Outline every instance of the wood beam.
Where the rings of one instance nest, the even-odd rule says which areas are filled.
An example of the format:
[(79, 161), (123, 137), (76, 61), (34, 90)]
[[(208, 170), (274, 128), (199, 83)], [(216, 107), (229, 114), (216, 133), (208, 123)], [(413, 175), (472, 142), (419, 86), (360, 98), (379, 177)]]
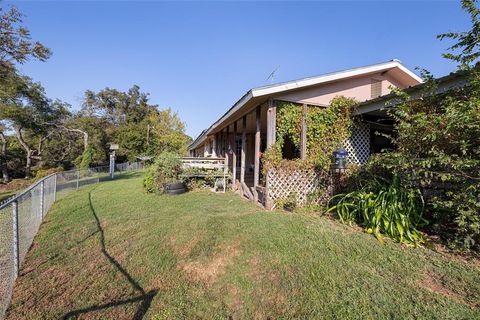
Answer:
[(306, 121), (307, 113), (307, 105), (303, 103), (302, 108), (301, 128), (301, 139), (300, 156), (302, 160), (306, 160), (307, 147), (306, 149), (307, 141), (307, 125)]
[(217, 157), (217, 134), (215, 134), (213, 138), (212, 145), (212, 155), (213, 157)]
[(276, 143), (276, 105), (274, 100), (270, 98), (268, 101), (267, 120), (267, 148)]
[(234, 122), (233, 143), (232, 163), (232, 179), (234, 187), (235, 190), (236, 186), (236, 172), (237, 166), (236, 168), (237, 156), (237, 148), (236, 144), (237, 130), (237, 121)]
[(242, 182), (241, 185), (242, 195), (247, 197), (250, 200), (254, 200), (254, 196), (251, 191), (249, 187), (247, 186), (245, 182)]
[(225, 161), (226, 163), (225, 172), (228, 173), (229, 165), (229, 148), (228, 148), (230, 144), (229, 135), (229, 124), (226, 128), (225, 146)]
[(224, 133), (223, 128), (220, 133), (220, 155), (221, 157), (225, 157), (224, 139)]
[(255, 201), (258, 201), (258, 196), (257, 187), (259, 186), (260, 166), (260, 157), (261, 129), (261, 106), (256, 106), (255, 117), (256, 121), (255, 142), (254, 167), (254, 188), (253, 192)]
[[(271, 97), (268, 101), (267, 118), (267, 149), (276, 143), (276, 103)], [(273, 203), (269, 199), (270, 186), (270, 182), (268, 178), (268, 173), (265, 178), (266, 185), (264, 195), (265, 200), (264, 205), (267, 210), (273, 207)]]
[(246, 123), (247, 119), (246, 115), (244, 115), (242, 121), (242, 130), (241, 159), (241, 163), (240, 182), (243, 183), (244, 183), (245, 179), (245, 162), (246, 142)]

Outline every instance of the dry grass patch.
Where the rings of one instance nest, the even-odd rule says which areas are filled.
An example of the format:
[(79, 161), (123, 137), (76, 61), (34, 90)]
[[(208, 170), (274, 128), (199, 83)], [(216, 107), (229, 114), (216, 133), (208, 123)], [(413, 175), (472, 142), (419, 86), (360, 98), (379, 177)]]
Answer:
[(432, 292), (443, 296), (453, 300), (460, 303), (467, 305), (471, 307), (478, 307), (466, 300), (465, 297), (455, 292), (446, 286), (440, 276), (432, 272), (426, 272), (423, 277), (419, 282), (419, 286)]
[(220, 249), (219, 252), (212, 257), (208, 262), (201, 262), (197, 261), (187, 262), (180, 262), (179, 265), (182, 270), (187, 274), (190, 279), (196, 282), (202, 282), (208, 285), (212, 285), (220, 275), (224, 273), (228, 265), (233, 264), (234, 259), (241, 254), (240, 242), (236, 242)]

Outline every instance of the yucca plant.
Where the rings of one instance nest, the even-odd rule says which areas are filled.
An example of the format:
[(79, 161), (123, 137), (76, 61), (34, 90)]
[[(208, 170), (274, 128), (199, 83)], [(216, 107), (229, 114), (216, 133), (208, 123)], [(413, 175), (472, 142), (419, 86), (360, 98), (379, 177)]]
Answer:
[(386, 235), (402, 243), (415, 244), (423, 241), (423, 237), (417, 228), (428, 223), (422, 216), (424, 207), (422, 196), (419, 189), (406, 189), (401, 187), (399, 176), (394, 176), (391, 182), (384, 181), (371, 191), (355, 191), (345, 194), (340, 194), (333, 197), (328, 211), (334, 211), (342, 223), (357, 223), (363, 226), (367, 232), (375, 235), (378, 240), (382, 242), (382, 234)]

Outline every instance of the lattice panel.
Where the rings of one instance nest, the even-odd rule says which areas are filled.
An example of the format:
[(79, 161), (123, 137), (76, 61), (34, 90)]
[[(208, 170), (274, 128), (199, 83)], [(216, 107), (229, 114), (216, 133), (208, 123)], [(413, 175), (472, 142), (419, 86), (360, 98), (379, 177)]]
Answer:
[(348, 153), (347, 162), (353, 164), (364, 164), (368, 161), (370, 154), (370, 126), (366, 123), (355, 123), (352, 129), (352, 133), (351, 137), (346, 140), (344, 146), (345, 149)]
[(292, 193), (297, 193), (297, 204), (301, 206), (306, 203), (308, 195), (315, 191), (319, 188), (321, 176), (316, 171), (302, 170), (296, 170), (292, 172), (285, 173), (271, 168), (268, 173), (268, 183), (267, 187), (268, 199), (273, 203), (281, 199), (285, 199)]

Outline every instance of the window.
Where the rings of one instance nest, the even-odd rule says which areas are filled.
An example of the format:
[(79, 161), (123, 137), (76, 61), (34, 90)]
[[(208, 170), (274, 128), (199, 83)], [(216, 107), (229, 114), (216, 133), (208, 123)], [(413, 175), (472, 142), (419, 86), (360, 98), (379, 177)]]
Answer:
[(284, 138), (284, 142), (282, 148), (282, 158), (285, 159), (291, 160), (300, 158), (300, 151), (298, 147), (297, 147), (289, 136), (285, 136)]
[(382, 94), (382, 80), (375, 79), (371, 79), (371, 98), (375, 98), (381, 96)]

